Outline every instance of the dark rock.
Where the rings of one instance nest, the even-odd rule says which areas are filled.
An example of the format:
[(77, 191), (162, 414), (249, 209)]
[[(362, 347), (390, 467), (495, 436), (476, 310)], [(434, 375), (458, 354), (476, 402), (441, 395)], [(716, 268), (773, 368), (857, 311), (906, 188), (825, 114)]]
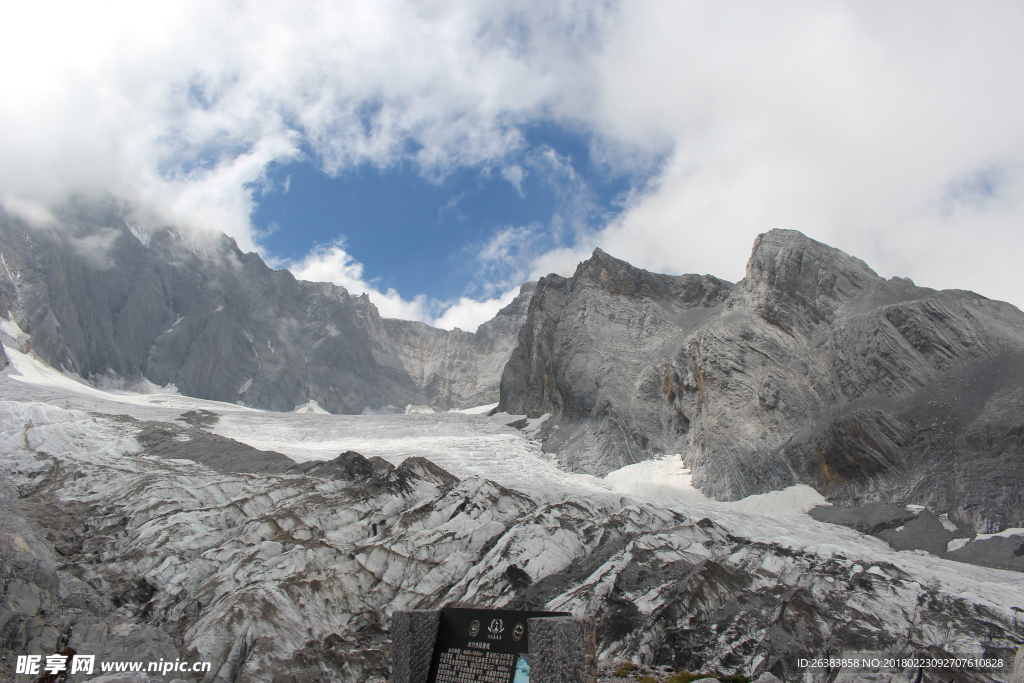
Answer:
[(962, 547), (952, 552), (942, 553), (945, 558), (981, 566), (1024, 572), (1024, 534), (1006, 537), (997, 536), (986, 539), (974, 539)]
[(510, 587), (514, 590), (525, 588), (532, 584), (532, 580), (528, 573), (514, 564), (510, 564), (506, 569), (504, 573), (504, 577), (509, 583)]
[(218, 414), (211, 411), (201, 409), (199, 410), (190, 410), (182, 414), (177, 420), (198, 428), (205, 428), (213, 426), (219, 421), (220, 417)]
[(946, 554), (949, 543), (956, 538), (968, 538), (972, 535), (971, 531), (949, 530), (934, 513), (926, 510), (914, 519), (899, 527), (884, 530), (874, 534), (887, 542), (896, 550), (923, 550), (932, 554), (942, 556)]
[(346, 451), (333, 460), (327, 461), (312, 461), (295, 465), (288, 469), (286, 473), (306, 474), (320, 478), (341, 480), (353, 482), (363, 482), (373, 478), (379, 477), (383, 468), (377, 463), (372, 462), (360, 454), (354, 451)]
[(853, 508), (847, 508), (836, 506), (817, 506), (808, 511), (809, 516), (819, 521), (845, 526), (856, 529), (862, 533), (875, 535), (883, 531), (897, 528), (915, 520), (919, 514), (897, 505), (876, 503)]
[(163, 458), (191, 460), (223, 472), (254, 473), (284, 473), (295, 465), (293, 459), (274, 451), (262, 451), (236, 440), (197, 429), (184, 428), (174, 424), (159, 422), (139, 423), (141, 428), (135, 439), (145, 448), (145, 454)]

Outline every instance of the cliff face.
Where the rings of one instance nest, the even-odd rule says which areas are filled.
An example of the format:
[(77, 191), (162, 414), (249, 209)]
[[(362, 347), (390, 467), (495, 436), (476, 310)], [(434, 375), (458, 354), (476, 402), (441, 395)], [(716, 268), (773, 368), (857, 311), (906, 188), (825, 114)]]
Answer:
[(382, 319), (384, 332), (392, 350), (402, 367), (419, 387), (425, 399), (422, 403), (445, 408), (486, 405), (497, 401), (502, 370), (514, 347), (519, 328), (525, 321), (529, 302), (536, 283), (528, 283), (522, 286), (520, 293), (510, 304), (499, 311), (493, 319), (482, 324), (474, 334), (456, 328), (450, 331), (441, 330), (419, 322), (394, 319)]
[(298, 281), (287, 271), (272, 271), (255, 253), (244, 254), (230, 238), (187, 236), (170, 227), (146, 235), (129, 225), (117, 205), (76, 205), (65, 210), (59, 228), (34, 229), (7, 215), (0, 216), (0, 252), (5, 260), (0, 291), (0, 316), (14, 320), (30, 337), (32, 349), (50, 364), (98, 381), (108, 374), (122, 378), (142, 376), (158, 385), (174, 384), (182, 394), (285, 412), (313, 399), (330, 412), (353, 413), (388, 405), (429, 404), (442, 409), (496, 401), (500, 369), (508, 355), (529, 289), (492, 324), (474, 334), (441, 331), (414, 323), (383, 320), (366, 296), (352, 297), (343, 287)]
[(681, 453), (693, 473), (695, 485), (718, 499), (735, 499), (799, 483), (812, 484), (835, 502), (901, 501), (926, 503), (984, 531), (1024, 524), (1024, 315), (1016, 307), (963, 291), (934, 291), (897, 277), (886, 282), (861, 261), (795, 232), (776, 230), (757, 238), (744, 279), (732, 287), (713, 278), (659, 276), (637, 270), (598, 251), (568, 280), (550, 276), (540, 282), (501, 385), (503, 410), (554, 415), (541, 430), (547, 449), (560, 452), (564, 465), (599, 474), (658, 453)]
[(590, 260), (580, 265), (571, 279), (550, 275), (541, 279), (530, 305), (527, 321), (520, 330), (517, 347), (504, 370), (501, 383), (501, 410), (534, 416), (549, 412), (559, 417), (547, 431), (547, 449), (559, 452), (564, 465), (600, 474), (649, 457), (650, 453), (671, 451), (689, 431), (692, 413), (682, 394), (670, 388), (683, 381), (669, 361), (679, 341), (713, 315), (728, 297), (732, 284), (712, 277), (687, 275), (677, 277), (648, 273), (597, 250)]

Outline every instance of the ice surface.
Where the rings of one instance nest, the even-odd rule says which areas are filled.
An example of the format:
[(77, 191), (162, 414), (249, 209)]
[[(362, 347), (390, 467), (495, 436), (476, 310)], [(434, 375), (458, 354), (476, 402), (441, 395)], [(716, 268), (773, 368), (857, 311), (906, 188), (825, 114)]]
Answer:
[(811, 487), (804, 485), (795, 485), (782, 490), (759, 495), (754, 495), (729, 504), (734, 508), (744, 510), (779, 515), (800, 515), (819, 505), (830, 505), (821, 494)]
[(320, 407), (317, 401), (311, 399), (309, 402), (296, 406), (292, 412), (297, 413), (329, 414), (329, 412)]
[(497, 403), (488, 404), (464, 409), (460, 409), (451, 411), (465, 414), (478, 415), (486, 415), (492, 410), (497, 407)]
[(682, 501), (695, 501), (706, 500), (705, 496), (692, 486), (692, 477), (689, 469), (685, 467), (679, 455), (633, 464), (614, 471), (604, 477), (604, 481), (616, 491), (636, 495)]
[[(738, 594), (750, 619), (770, 618), (778, 595), (795, 588), (826, 610), (800, 612), (813, 626), (834, 618), (906, 635), (912, 645), (962, 653), (981, 652), (993, 629), (1008, 633), (1018, 623), (1014, 609), (1024, 603), (1024, 574), (974, 566), (890, 548), (884, 541), (799, 514), (822, 499), (802, 486), (726, 504), (705, 499), (692, 487), (682, 461), (672, 456), (623, 468), (602, 479), (561, 471), (526, 434), (483, 412), (347, 416), (311, 412), (273, 413), (170, 394), (115, 394), (99, 391), (12, 349), (12, 365), (0, 375), (0, 469), (24, 492), (65, 471), (53, 495), (90, 511), (90, 528), (120, 525), (90, 581), (144, 580), (157, 591), (148, 607), (163, 620), (183, 624), (182, 642), (229, 673), (240, 663), (237, 644), (253, 636), (276, 644), (252, 658), (254, 670), (336, 632), (367, 658), (375, 645), (361, 640), (366, 625), (384, 626), (392, 610), (436, 605), (452, 599), (502, 607), (517, 596), (507, 578), (513, 565), (536, 585), (585, 565), (591, 568), (544, 596), (540, 606), (615, 621), (608, 605), (635, 604), (638, 640), (621, 639), (604, 645), (603, 658), (648, 657), (663, 627), (719, 609), (719, 591)], [(360, 491), (346, 483), (293, 475), (224, 474), (188, 461), (145, 457), (135, 421), (175, 422), (188, 410), (216, 413), (211, 432), (301, 461), (331, 459), (348, 449), (398, 465), (414, 455), (426, 458), (463, 480), (449, 490), (421, 478), (405, 493)], [(749, 637), (753, 644), (775, 626), (752, 626), (751, 634), (730, 630), (706, 649), (719, 665)], [(954, 608), (975, 615), (949, 625), (946, 615)], [(677, 617), (668, 615), (685, 601), (705, 600)], [(663, 569), (668, 573), (654, 581), (635, 579)], [(696, 570), (705, 584), (685, 584)]]

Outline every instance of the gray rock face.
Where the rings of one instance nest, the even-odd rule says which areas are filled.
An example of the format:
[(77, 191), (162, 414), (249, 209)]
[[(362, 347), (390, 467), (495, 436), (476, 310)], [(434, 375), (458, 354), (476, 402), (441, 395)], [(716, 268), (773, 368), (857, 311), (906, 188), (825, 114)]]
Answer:
[(689, 431), (692, 409), (678, 385), (692, 379), (688, 366), (671, 364), (679, 341), (715, 314), (729, 295), (732, 284), (709, 276), (686, 275), (675, 277), (642, 271), (597, 250), (590, 260), (580, 265), (570, 280), (552, 274), (540, 280), (530, 305), (527, 321), (519, 332), (518, 344), (502, 374), (500, 410), (537, 417), (550, 412), (557, 418), (551, 426), (545, 426), (546, 450), (557, 452), (566, 466), (600, 474), (674, 448)]
[(1024, 314), (1013, 306), (964, 291), (934, 291), (900, 278), (885, 281), (858, 259), (792, 231), (775, 230), (757, 238), (744, 279), (734, 286), (707, 276), (659, 277), (597, 252), (569, 280), (550, 275), (540, 281), (501, 385), (501, 409), (534, 417), (552, 413), (539, 434), (567, 466), (597, 474), (662, 453), (682, 453), (698, 487), (711, 497), (730, 500), (806, 482), (837, 503), (899, 502), (924, 504), (984, 533), (1024, 524)]
[(145, 235), (127, 223), (124, 211), (115, 204), (79, 203), (63, 207), (58, 228), (33, 228), (8, 215), (0, 214), (0, 316), (14, 320), (30, 337), (32, 350), (51, 364), (101, 383), (106, 376), (145, 378), (160, 386), (173, 384), (186, 395), (287, 412), (311, 400), (332, 413), (355, 413), (388, 405), (427, 404), (442, 409), (496, 402), (500, 373), (524, 316), (531, 288), (475, 333), (438, 330), (415, 322), (383, 320), (365, 295), (356, 297), (334, 284), (299, 282), (288, 272), (269, 269), (255, 253), (244, 254), (229, 237), (185, 235), (170, 227)]
[(530, 299), (537, 283), (526, 283), (521, 287), (520, 294), (508, 305), (499, 311), (493, 319), (482, 324), (474, 334), (456, 328), (450, 331), (438, 329), (419, 322), (394, 319), (382, 319), (383, 328), (402, 367), (420, 388), (429, 405), (445, 408), (486, 405), (498, 401), (501, 373), (515, 345), (519, 329), (525, 321)]

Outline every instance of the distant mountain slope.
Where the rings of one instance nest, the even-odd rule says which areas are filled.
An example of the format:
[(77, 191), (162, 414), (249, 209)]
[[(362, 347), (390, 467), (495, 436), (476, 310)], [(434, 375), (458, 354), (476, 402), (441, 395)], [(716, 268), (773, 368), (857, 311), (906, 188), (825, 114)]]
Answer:
[(900, 278), (885, 280), (858, 259), (792, 231), (775, 230), (757, 238), (744, 279), (734, 286), (708, 276), (669, 277), (645, 272), (598, 251), (568, 279), (553, 275), (540, 279), (516, 348), (502, 376), (500, 409), (529, 415), (554, 414), (540, 429), (546, 450), (557, 453), (565, 466), (598, 474), (662, 453), (681, 453), (693, 472), (694, 484), (716, 499), (735, 499), (799, 483), (811, 484), (835, 502), (856, 503), (876, 501), (921, 502), (986, 532), (1024, 523), (1024, 315), (1018, 308), (964, 291), (934, 291)]
[(353, 296), (341, 286), (297, 281), (290, 272), (271, 270), (256, 253), (244, 253), (226, 236), (190, 236), (168, 227), (146, 235), (128, 224), (117, 203), (91, 204), (81, 202), (64, 207), (59, 227), (31, 228), (15, 217), (0, 213), (0, 316), (14, 320), (29, 335), (33, 350), (49, 363), (95, 380), (110, 372), (122, 378), (142, 376), (158, 385), (174, 384), (182, 394), (285, 412), (312, 400), (333, 413), (353, 413), (389, 405), (428, 404), (442, 410), (497, 401), (500, 374), (526, 310), (531, 287), (476, 333), (438, 330), (419, 323), (383, 319), (366, 296)]

